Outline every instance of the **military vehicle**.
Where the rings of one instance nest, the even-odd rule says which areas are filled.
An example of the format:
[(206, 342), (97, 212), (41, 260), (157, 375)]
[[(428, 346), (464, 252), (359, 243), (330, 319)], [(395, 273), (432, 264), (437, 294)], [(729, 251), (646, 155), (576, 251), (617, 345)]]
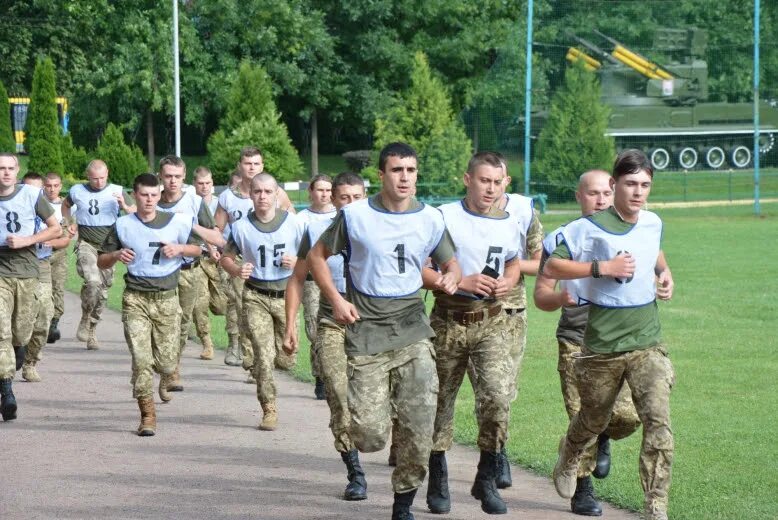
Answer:
[[(616, 40), (598, 31), (593, 31), (611, 51), (570, 33), (584, 50), (571, 46), (565, 58), (571, 62), (582, 61), (585, 68), (597, 74), (600, 80), (603, 103), (612, 108), (607, 133), (615, 138), (617, 149), (640, 148), (648, 155), (655, 170), (679, 169), (683, 170), (732, 168), (741, 169), (751, 166), (754, 134), (753, 103), (708, 102), (708, 64), (703, 58), (707, 45), (707, 32), (698, 28), (676, 29), (663, 28), (655, 33), (653, 48), (657, 53), (671, 58), (667, 65), (659, 65), (632, 51)], [(761, 101), (760, 106), (760, 162), (764, 158), (773, 164), (778, 132), (778, 108), (774, 102)]]

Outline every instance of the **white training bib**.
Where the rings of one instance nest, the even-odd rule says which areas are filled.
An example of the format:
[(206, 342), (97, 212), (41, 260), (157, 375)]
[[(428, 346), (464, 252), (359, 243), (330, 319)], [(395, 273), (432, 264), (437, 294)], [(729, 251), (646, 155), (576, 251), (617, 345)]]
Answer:
[(218, 207), (218, 198), (211, 196), (211, 201), (207, 203), (207, 205), (212, 215), (215, 215), (217, 207)]
[(534, 199), (518, 194), (504, 194), (507, 200), (506, 207), (503, 209), (516, 219), (517, 219), (520, 230), (520, 257), (527, 259), (526, 243), (530, 226), (534, 215), (533, 211), (534, 203)]
[(62, 207), (62, 201), (56, 202), (52, 202), (47, 200), (54, 210), (54, 215), (59, 223), (63, 226)]
[(121, 186), (113, 184), (109, 184), (101, 190), (96, 192), (89, 189), (86, 184), (76, 184), (70, 188), (69, 196), (75, 208), (74, 216), (78, 225), (87, 226), (109, 226), (115, 223), (120, 213), (120, 206), (114, 195), (123, 195), (123, 190)]
[[(462, 271), (462, 277), (480, 273), (488, 266), (502, 276), (505, 269), (505, 263), (514, 259), (519, 255), (521, 230), (515, 218), (510, 213), (501, 218), (489, 217), (470, 212), (465, 207), (463, 201), (459, 201), (442, 205), (438, 207), (443, 216), (446, 228), (451, 236), (456, 247), (455, 255)], [(481, 298), (473, 294), (458, 289), (458, 295), (476, 299)]]
[(183, 259), (179, 256), (167, 258), (162, 254), (161, 249), (164, 244), (186, 244), (191, 233), (194, 221), (191, 217), (180, 214), (173, 214), (172, 219), (163, 228), (153, 228), (144, 223), (134, 213), (117, 218), (116, 227), (117, 233), (122, 246), (133, 250), (135, 255), (133, 261), (127, 265), (127, 270), (131, 276), (154, 278), (169, 276), (179, 269)]
[(6, 246), (7, 235), (30, 236), (36, 234), (36, 205), (39, 197), (43, 196), (41, 190), (22, 183), (14, 194), (7, 200), (0, 200), (0, 246)]
[[(161, 212), (172, 213), (176, 213), (184, 215), (191, 219), (194, 223), (198, 223), (198, 217), (201, 205), (202, 205), (202, 198), (195, 194), (193, 190), (182, 192), (181, 198), (168, 208), (157, 205), (157, 210)], [(183, 264), (190, 264), (194, 262), (195, 258), (193, 257), (183, 257)]]
[[(48, 258), (53, 254), (53, 249), (51, 246), (47, 246), (42, 242), (38, 242), (36, 245), (36, 255), (39, 260), (43, 260)], [(36, 234), (49, 228), (47, 225), (40, 217), (36, 216), (35, 219), (35, 234)]]
[(594, 278), (590, 277), (579, 280), (579, 301), (593, 303), (603, 307), (633, 307), (645, 305), (655, 300), (655, 266), (659, 254), (662, 231), (662, 220), (653, 213), (641, 210), (638, 217), (638, 222), (625, 234), (615, 234), (602, 229), (589, 218), (580, 218), (566, 225), (562, 231), (562, 236), (570, 251), (572, 260), (583, 262), (610, 260), (622, 252), (629, 252), (635, 260), (635, 273), (631, 279), (618, 279), (610, 277)]
[(353, 203), (343, 208), (348, 238), (348, 250), (347, 255), (350, 280), (356, 290), (366, 295), (374, 297), (399, 297), (413, 294), (422, 287), (421, 271), (426, 260), (441, 241), (445, 228), (442, 214), (434, 208), (423, 204), (418, 210), (410, 213), (394, 213), (373, 207), (371, 199), (365, 199)]
[(253, 210), (253, 203), (250, 197), (245, 198), (239, 197), (230, 189), (226, 189), (219, 195), (218, 204), (227, 214), (229, 223), (231, 224), (244, 218), (249, 212)]
[(242, 218), (232, 224), (232, 238), (245, 262), (250, 262), (254, 267), (250, 277), (258, 281), (276, 281), (291, 277), (292, 271), (281, 266), (281, 261), (284, 254), (296, 255), (302, 235), (302, 232), (294, 215), (280, 210), (276, 210), (284, 214), (284, 219), (275, 231), (268, 232), (262, 231), (248, 218)]
[(330, 211), (324, 212), (318, 212), (314, 211), (309, 208), (306, 208), (297, 213), (298, 221), (306, 226), (314, 222), (323, 221), (330, 222), (335, 216), (337, 212), (334, 208)]
[[(331, 272), (333, 282), (339, 293), (346, 294), (346, 284), (345, 261), (342, 252), (338, 252), (327, 258), (327, 263)], [(311, 249), (312, 249), (326, 229), (332, 224), (332, 218), (325, 220), (319, 220), (309, 223), (307, 230)]]
[[(563, 242), (564, 238), (562, 232), (565, 226), (560, 226), (560, 227), (548, 234), (543, 241), (543, 247), (546, 255), (550, 256), (559, 244)], [(579, 306), (589, 303), (585, 301), (581, 301), (579, 287), (583, 280), (584, 279), (576, 279), (574, 280), (559, 280), (560, 289), (567, 291), (571, 298), (575, 300)]]

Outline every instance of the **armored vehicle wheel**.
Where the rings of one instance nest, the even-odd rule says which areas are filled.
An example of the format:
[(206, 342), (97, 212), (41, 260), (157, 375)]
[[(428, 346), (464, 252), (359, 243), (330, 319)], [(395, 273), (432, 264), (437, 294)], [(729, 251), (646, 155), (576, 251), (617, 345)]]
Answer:
[(667, 169), (669, 166), (671, 161), (669, 152), (665, 148), (659, 147), (651, 150), (649, 156), (650, 162), (654, 170), (659, 171)]
[(706, 149), (705, 152), (704, 158), (706, 166), (712, 169), (717, 169), (723, 166), (726, 159), (726, 155), (724, 151), (721, 147), (713, 146)]
[(751, 152), (748, 147), (741, 145), (737, 145), (732, 148), (729, 153), (729, 161), (732, 166), (740, 169), (745, 168), (750, 165), (751, 159)]
[(698, 161), (698, 155), (697, 151), (693, 148), (689, 147), (684, 147), (678, 151), (677, 156), (677, 161), (679, 165), (682, 169), (688, 170), (692, 169), (697, 165)]

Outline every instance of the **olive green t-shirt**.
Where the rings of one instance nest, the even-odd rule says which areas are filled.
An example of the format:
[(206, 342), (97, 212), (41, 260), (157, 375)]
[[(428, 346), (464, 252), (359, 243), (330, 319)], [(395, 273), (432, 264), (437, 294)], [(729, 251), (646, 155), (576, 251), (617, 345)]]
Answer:
[[(653, 347), (661, 342), (661, 327), (659, 322), (657, 302), (653, 302), (642, 306), (625, 308), (608, 308), (590, 304), (588, 320), (583, 340), (585, 346), (594, 352), (603, 353), (625, 352)], [(589, 217), (592, 221), (606, 231), (616, 234), (626, 234), (635, 225), (624, 221), (612, 206)], [(562, 242), (553, 252), (551, 256), (564, 259), (572, 259), (566, 244)]]
[[(434, 333), (430, 327), (424, 302), (419, 292), (407, 296), (391, 298), (371, 297), (357, 292), (351, 283), (347, 283), (347, 299), (355, 305), (361, 319), (346, 327), (346, 353), (351, 356), (370, 355), (405, 347), (424, 339), (434, 337)], [(350, 237), (343, 212), (339, 212), (330, 227), (322, 234), (320, 241), (332, 252), (338, 252), (346, 249), (348, 242), (355, 237)], [(442, 239), (431, 254), (433, 261), (442, 265), (454, 257), (455, 247), (449, 233), (445, 229)], [(385, 211), (389, 211), (382, 203), (380, 193), (370, 198), (371, 205)], [(418, 211), (422, 204), (413, 198), (406, 213)]]
[[(328, 299), (322, 295), (319, 300), (319, 304), (317, 316), (317, 319), (326, 319), (334, 322), (333, 308)], [(308, 254), (312, 248), (313, 244), (310, 243), (310, 237), (307, 232), (303, 234), (297, 253), (298, 259), (306, 259)], [(342, 251), (338, 253), (335, 253), (343, 255)], [(345, 293), (343, 296), (346, 297)]]
[[(36, 250), (36, 245), (32, 245), (27, 247), (18, 249), (13, 249), (7, 246), (0, 246), (0, 277), (17, 278), (25, 279), (28, 278), (37, 278), (39, 275), (39, 263)], [(41, 192), (36, 202), (34, 210), (36, 215), (44, 221), (54, 214), (54, 209)], [(0, 197), (0, 200), (11, 200), (18, 192), (21, 185), (18, 185), (10, 195)]]
[[(78, 239), (85, 241), (93, 245), (94, 247), (99, 249), (104, 242), (106, 238), (111, 231), (113, 226), (92, 226), (78, 225)], [(130, 193), (122, 192), (125, 202), (128, 206), (135, 204), (134, 199)], [(69, 194), (65, 199), (71, 207), (75, 203)], [(88, 191), (95, 192), (102, 191), (91, 188), (87, 182), (84, 186)]]
[[(167, 276), (157, 277), (150, 277), (136, 276), (132, 275), (128, 272), (124, 274), (125, 285), (126, 289), (142, 292), (160, 292), (175, 289), (178, 284), (180, 270), (178, 269)], [(108, 253), (116, 251), (124, 247), (120, 240), (116, 228), (115, 224), (109, 227), (109, 231), (101, 246), (98, 248), (101, 253)], [(172, 219), (175, 214), (157, 211), (156, 216), (151, 221), (142, 223), (151, 229), (160, 229), (166, 226)], [(191, 243), (194, 239), (190, 233), (187, 243)]]
[[(281, 210), (277, 210), (273, 219), (267, 223), (263, 223), (258, 219), (252, 210), (247, 217), (250, 223), (261, 232), (268, 233), (276, 231), (284, 222), (288, 213)], [(286, 289), (288, 279), (275, 280), (269, 281), (250, 278), (244, 282), (247, 286), (265, 290), (282, 291)], [(239, 256), (242, 254), (231, 233), (224, 248), (224, 253)]]

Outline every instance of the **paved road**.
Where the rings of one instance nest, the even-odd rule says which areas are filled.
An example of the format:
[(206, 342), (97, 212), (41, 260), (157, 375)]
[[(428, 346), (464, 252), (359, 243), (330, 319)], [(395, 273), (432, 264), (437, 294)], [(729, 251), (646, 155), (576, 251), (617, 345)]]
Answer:
[[(331, 442), (326, 403), (312, 399), (312, 387), (279, 373), (278, 377), (280, 422), (276, 432), (258, 432), (259, 410), (253, 387), (244, 383), (244, 371), (223, 365), (220, 359), (206, 362), (196, 358), (200, 348), (192, 345), (185, 353), (183, 368), (185, 390), (166, 405), (157, 400), (158, 425), (156, 437), (141, 438), (134, 435), (140, 416), (129, 385), (130, 357), (123, 339), (120, 315), (110, 310), (97, 328), (102, 350), (88, 351), (74, 339), (79, 307), (77, 296), (68, 294), (61, 328), (64, 340), (46, 348), (39, 370), (44, 382), (32, 384), (18, 378), (14, 385), (19, 402), (18, 420), (0, 424), (0, 441), (4, 454), (0, 468), (0, 519), (246, 519), (338, 519), (349, 520), (389, 518), (392, 499), (387, 452), (361, 455), (370, 488), (368, 501), (350, 503), (339, 499), (346, 483), (345, 469)], [(511, 511), (501, 518), (544, 519), (574, 519), (565, 500), (558, 498), (549, 480), (514, 469), (514, 488), (502, 492)], [(467, 520), (488, 517), (468, 494), (478, 454), (470, 448), (456, 447), (449, 455), (453, 511), (444, 517), (427, 513), (422, 489), (413, 510), (417, 519)], [(635, 519), (634, 515), (607, 507), (606, 519)]]

